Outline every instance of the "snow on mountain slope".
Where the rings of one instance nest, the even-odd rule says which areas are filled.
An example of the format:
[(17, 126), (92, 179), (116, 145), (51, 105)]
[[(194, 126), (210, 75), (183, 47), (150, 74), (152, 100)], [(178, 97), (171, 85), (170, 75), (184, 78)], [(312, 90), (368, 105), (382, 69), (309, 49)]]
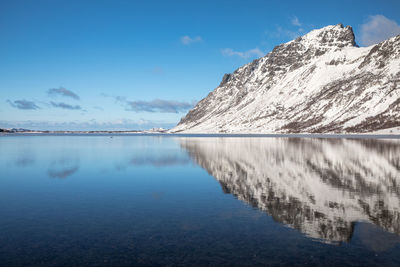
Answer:
[(232, 73), (224, 75), (221, 84), (188, 113), (171, 132), (204, 133), (316, 133), (353, 133), (370, 132), (400, 126), (400, 35), (370, 47), (357, 47), (351, 27), (339, 24), (312, 31), (305, 35), (287, 43), (278, 46), (265, 56), (241, 67)]
[(219, 182), (226, 193), (231, 193), (239, 199), (266, 212), (276, 220), (300, 231), (308, 236), (327, 242), (335, 242), (350, 241), (355, 222), (368, 222), (378, 226), (386, 231), (400, 235), (400, 140), (336, 139), (278, 138), (190, 138), (179, 138), (182, 147), (187, 150), (192, 159), (203, 168)]

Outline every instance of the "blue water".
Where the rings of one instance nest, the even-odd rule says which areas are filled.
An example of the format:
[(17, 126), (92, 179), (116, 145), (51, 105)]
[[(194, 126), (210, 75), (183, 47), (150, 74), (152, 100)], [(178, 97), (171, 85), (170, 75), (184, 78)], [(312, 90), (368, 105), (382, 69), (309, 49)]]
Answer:
[(400, 265), (400, 140), (352, 139), (328, 139), (273, 137), (206, 137), (126, 135), (96, 135), (26, 136), (0, 136), (0, 266), (58, 266), (77, 265), (81, 266), (170, 265), (260, 265), (272, 264), (329, 265)]

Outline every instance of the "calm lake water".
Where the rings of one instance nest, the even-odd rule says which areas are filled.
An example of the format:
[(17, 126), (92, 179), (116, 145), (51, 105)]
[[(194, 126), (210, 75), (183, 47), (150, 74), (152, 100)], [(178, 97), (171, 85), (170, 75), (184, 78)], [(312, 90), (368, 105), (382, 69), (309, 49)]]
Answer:
[(137, 265), (264, 265), (268, 264), (329, 265), (400, 265), (400, 139), (340, 139), (264, 137), (208, 137), (127, 135), (35, 136), (0, 136), (0, 265), (11, 266), (88, 265), (92, 266)]

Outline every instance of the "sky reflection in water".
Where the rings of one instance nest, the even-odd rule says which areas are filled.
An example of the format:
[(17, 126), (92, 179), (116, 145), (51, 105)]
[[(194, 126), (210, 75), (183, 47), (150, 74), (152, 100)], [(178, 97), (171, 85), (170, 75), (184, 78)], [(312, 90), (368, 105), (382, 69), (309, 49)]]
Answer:
[(280, 264), (394, 264), (400, 264), (400, 140), (281, 138), (164, 137), (160, 136), (96, 136), (5, 136), (0, 138), (0, 164), (2, 172), (0, 182), (0, 261), (8, 265), (97, 264), (101, 265), (156, 264)]

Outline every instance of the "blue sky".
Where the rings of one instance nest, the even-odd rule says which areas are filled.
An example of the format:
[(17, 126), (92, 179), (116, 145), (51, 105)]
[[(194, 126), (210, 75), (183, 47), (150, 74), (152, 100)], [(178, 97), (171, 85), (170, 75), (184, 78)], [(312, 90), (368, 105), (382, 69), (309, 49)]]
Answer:
[(244, 64), (271, 51), (274, 46), (288, 41), (313, 29), (340, 23), (353, 26), (358, 45), (369, 45), (400, 33), (400, 1), (178, 1), (78, 1), (68, 0), (36, 1), (0, 0), (0, 127), (21, 127), (33, 129), (56, 129), (89, 130), (110, 129), (119, 130), (174, 126), (195, 102), (203, 98), (218, 85), (225, 73), (229, 73)]

